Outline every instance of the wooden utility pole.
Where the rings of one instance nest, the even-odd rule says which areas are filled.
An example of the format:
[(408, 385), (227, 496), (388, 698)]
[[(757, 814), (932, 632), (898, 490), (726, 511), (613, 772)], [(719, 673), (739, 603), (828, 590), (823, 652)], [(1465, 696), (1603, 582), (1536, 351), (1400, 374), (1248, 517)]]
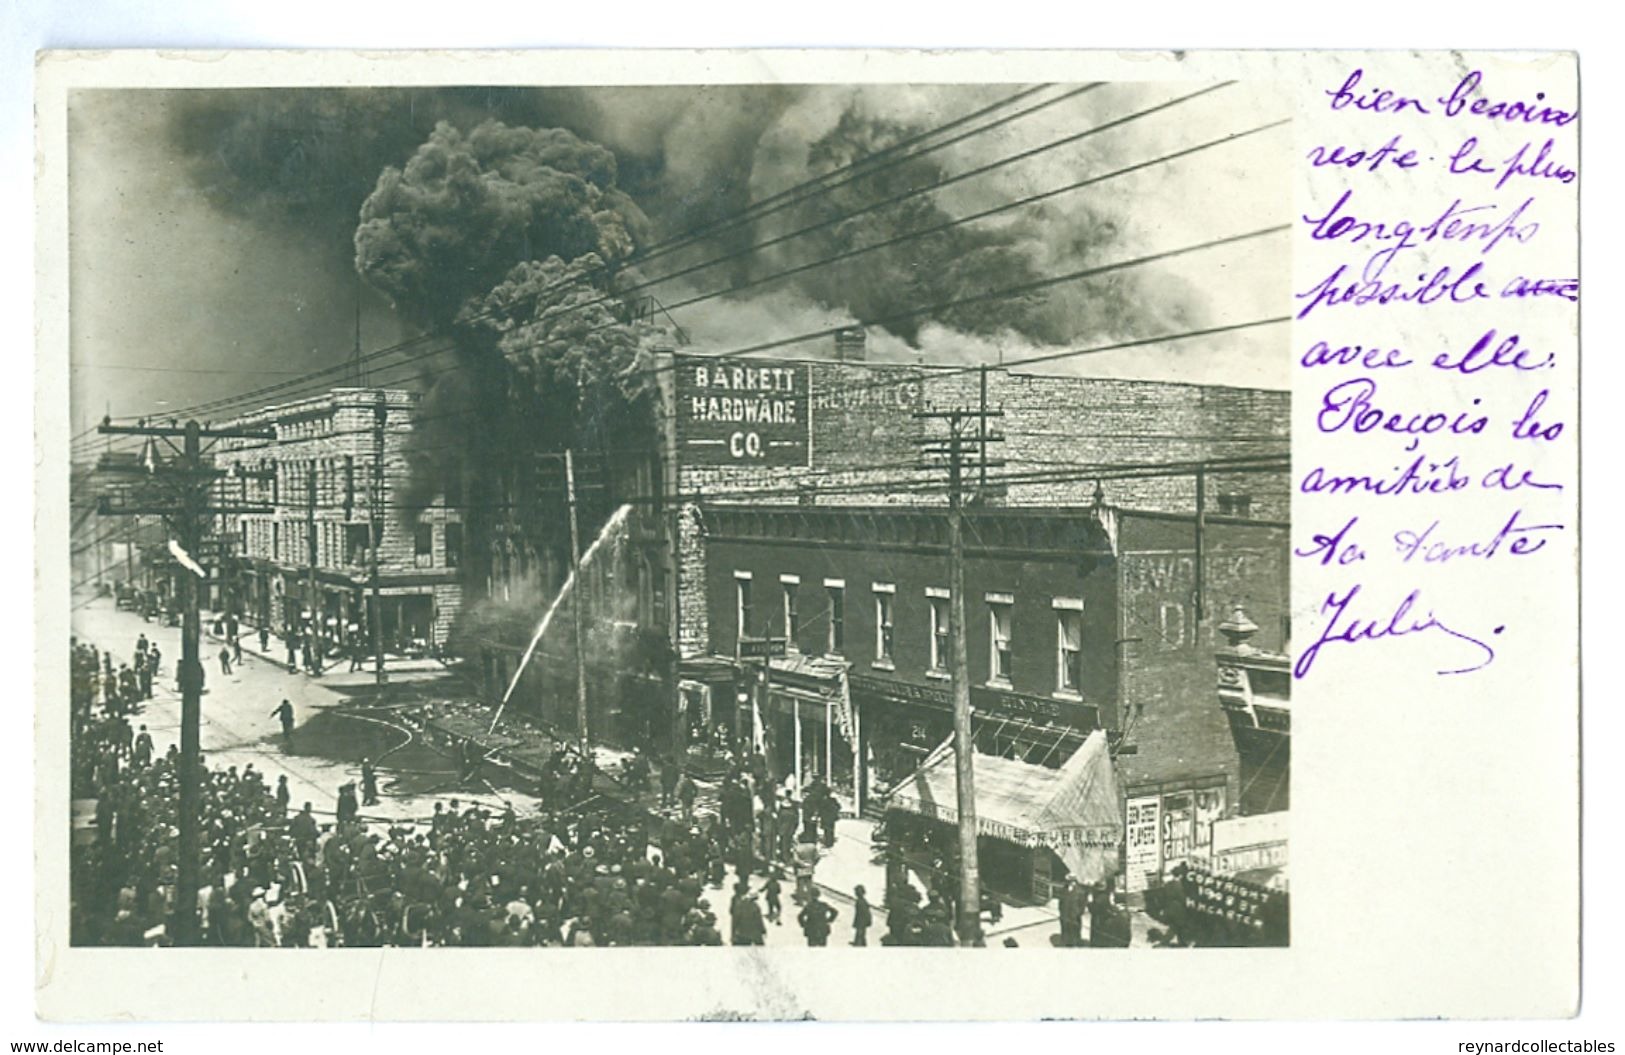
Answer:
[(384, 522), (384, 477), (385, 433), (388, 413), (385, 392), (380, 389), (375, 392), (372, 471), (369, 492), (369, 540), (370, 638), (374, 661), (375, 684), (381, 691), (387, 681), (381, 623), (382, 612), (379, 558)]
[(317, 461), (311, 458), (307, 464), (306, 498), (307, 502), (306, 528), (307, 540), (307, 600), (311, 617), (309, 633), (311, 638), (313, 660), (318, 674), (323, 666), (324, 651), (322, 638), (323, 612), (316, 584), (316, 571), (318, 559), (318, 548), (315, 516), (317, 496)]
[[(982, 408), (975, 411), (920, 412), (915, 417), (946, 419), (950, 431), (945, 444), (927, 445), (927, 452), (947, 455), (949, 476), (948, 498), (950, 645), (949, 669), (952, 692), (960, 877), (960, 916), (957, 927), (963, 944), (977, 944), (981, 941), (979, 864), (974, 769), (974, 736), (970, 692), (963, 536), (965, 425), (969, 418), (978, 421), (977, 441), (980, 448), (1001, 438), (986, 434), (985, 419), (1003, 413)], [(978, 471), (985, 475), (986, 458), (978, 457)]]
[(572, 450), (568, 449), (564, 453), (570, 541), (572, 560), (572, 595), (570, 599), (575, 643), (576, 677), (576, 714), (580, 747), (583, 757), (590, 757), (586, 673), (585, 668), (584, 613), (585, 584), (582, 580), (582, 571), (578, 521), (577, 499)]
[(173, 545), (185, 556), (178, 574), (183, 619), (181, 655), (177, 673), (182, 699), (177, 826), (178, 839), (175, 928), (171, 937), (175, 945), (196, 945), (199, 941), (197, 906), (200, 872), (201, 698), (205, 677), (200, 657), (200, 592), (206, 584), (199, 558), (211, 514), (271, 512), (270, 507), (226, 506), (210, 502), (210, 488), (220, 472), (204, 465), (203, 439), (233, 438), (276, 439), (272, 429), (204, 429), (191, 420), (182, 428), (102, 425), (100, 432), (171, 439), (181, 437), (180, 464), (153, 470), (147, 486), (119, 496), (103, 495), (97, 505), (102, 515), (160, 515), (168, 520)]

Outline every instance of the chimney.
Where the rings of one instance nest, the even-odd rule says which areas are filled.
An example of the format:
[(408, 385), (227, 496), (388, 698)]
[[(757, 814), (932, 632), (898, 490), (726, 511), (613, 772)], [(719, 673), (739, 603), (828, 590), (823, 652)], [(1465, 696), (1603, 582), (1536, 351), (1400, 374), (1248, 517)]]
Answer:
[(866, 360), (866, 331), (862, 326), (839, 329), (835, 335), (836, 360), (843, 361), (862, 362)]

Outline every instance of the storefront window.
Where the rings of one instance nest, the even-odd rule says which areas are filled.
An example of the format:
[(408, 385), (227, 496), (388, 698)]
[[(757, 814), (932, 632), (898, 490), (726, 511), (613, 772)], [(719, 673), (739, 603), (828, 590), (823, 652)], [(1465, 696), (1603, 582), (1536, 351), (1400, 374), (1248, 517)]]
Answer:
[(752, 625), (751, 590), (752, 583), (748, 573), (739, 573), (735, 572), (736, 590), (736, 628), (738, 637), (748, 636)]
[(1082, 613), (1080, 609), (1058, 607), (1056, 611), (1057, 627), (1057, 689), (1062, 692), (1077, 693), (1081, 691), (1082, 627)]
[(885, 584), (876, 584), (875, 589), (876, 621), (876, 646), (875, 650), (877, 662), (891, 662), (893, 658), (893, 621), (895, 588)]
[(418, 567), (432, 566), (432, 552), (433, 530), (432, 524), (420, 523), (415, 526), (414, 537), (414, 550), (415, 562)]
[(799, 623), (797, 607), (797, 594), (799, 582), (787, 578), (781, 580), (783, 600), (784, 633), (789, 647), (794, 647), (796, 633)]
[(838, 656), (844, 653), (844, 585), (826, 585), (830, 608), (828, 639), (828, 652)]
[(949, 616), (948, 598), (940, 596), (930, 596), (929, 600), (931, 627), (931, 671), (938, 673), (946, 673), (950, 655), (951, 641), (949, 633)]
[(1013, 601), (999, 597), (991, 597), (989, 601), (990, 627), (990, 681), (1005, 684), (1010, 683), (1013, 664), (1011, 641), (1012, 630), (1011, 623)]
[(446, 567), (453, 568), (460, 566), (463, 543), (463, 525), (459, 523), (447, 523), (445, 529)]

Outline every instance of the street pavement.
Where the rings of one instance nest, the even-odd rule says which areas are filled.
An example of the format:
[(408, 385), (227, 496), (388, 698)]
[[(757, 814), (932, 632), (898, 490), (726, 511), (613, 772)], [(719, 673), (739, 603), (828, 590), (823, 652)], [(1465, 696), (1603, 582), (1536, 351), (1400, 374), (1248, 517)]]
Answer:
[[(339, 717), (362, 693), (370, 698), (373, 672), (348, 673), (343, 662), (317, 678), (304, 673), (290, 674), (284, 664), (249, 651), (250, 633), (243, 634), (244, 661), (223, 675), (218, 657), (222, 642), (205, 632), (201, 647), (205, 675), (200, 742), (208, 766), (255, 766), (273, 788), (279, 775), (287, 775), (294, 808), (308, 800), (319, 814), (334, 811), (339, 785), (360, 779), (359, 758), (331, 758), (325, 742), (335, 726), (350, 722), (370, 723), (373, 740), (385, 749), (418, 736), (414, 729), (390, 721), (387, 710), (376, 708)], [(144, 634), (162, 650), (162, 670), (154, 685), (154, 697), (131, 722), (146, 725), (160, 754), (179, 742), (181, 701), (174, 681), (181, 650), (181, 631), (115, 608), (112, 599), (96, 599), (73, 612), (73, 630), (78, 639), (112, 653), (115, 664), (130, 662), (138, 636)], [(508, 800), (522, 813), (536, 801), (517, 792), (448, 794), (390, 794), (363, 810), (364, 818), (395, 821), (430, 816), (435, 800), (453, 797), (500, 812)], [(293, 703), (296, 719), (292, 754), (283, 747), (279, 721), (271, 714), (284, 698)], [(443, 670), (390, 671), (391, 683), (405, 686), (447, 678)], [(281, 643), (273, 637), (273, 655)]]

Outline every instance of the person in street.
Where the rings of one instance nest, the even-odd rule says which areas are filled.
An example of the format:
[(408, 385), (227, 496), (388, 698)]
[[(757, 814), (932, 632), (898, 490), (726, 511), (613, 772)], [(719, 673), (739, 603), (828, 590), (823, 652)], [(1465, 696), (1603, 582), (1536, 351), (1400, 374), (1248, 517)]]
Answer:
[(354, 781), (341, 786), (338, 793), (336, 809), (336, 818), (339, 825), (343, 825), (357, 818), (359, 811)]
[(310, 851), (314, 849), (319, 835), (319, 827), (313, 815), (313, 810), (311, 802), (305, 802), (300, 812), (289, 822), (289, 833), (298, 847), (303, 851)]
[(297, 631), (290, 627), (284, 631), (284, 637), (287, 654), (287, 664), (289, 674), (297, 674), (299, 670), (299, 656), (298, 649), (299, 645)]
[(854, 939), (851, 944), (857, 947), (867, 946), (866, 934), (873, 922), (872, 909), (866, 898), (866, 891), (864, 886), (860, 884), (854, 887), (855, 902), (853, 912)]
[(294, 727), (294, 711), (289, 699), (284, 699), (279, 706), (271, 712), (271, 716), (280, 718), (281, 725), (285, 750), (292, 750), (292, 735)]
[(737, 946), (759, 946), (765, 943), (765, 926), (761, 908), (756, 900), (756, 895), (747, 888), (735, 897), (731, 912), (731, 944)]
[(286, 773), (278, 776), (278, 783), (276, 791), (277, 816), (285, 817), (291, 800), (291, 793), (287, 781)]
[(819, 853), (815, 834), (809, 824), (795, 848), (794, 860), (796, 884), (795, 899), (797, 903), (805, 903), (816, 889), (813, 884), (814, 874)]
[(1125, 948), (1131, 945), (1132, 935), (1128, 914), (1117, 909), (1113, 901), (1111, 881), (1109, 879), (1104, 883), (1094, 887), (1089, 897), (1090, 937), (1089, 943), (1090, 947)]
[(361, 766), (363, 805), (375, 805), (379, 803), (376, 772), (370, 759), (363, 758)]
[(661, 785), (661, 792), (660, 805), (662, 809), (670, 808), (675, 799), (675, 793), (678, 781), (678, 768), (674, 759), (661, 767), (660, 779)]
[(135, 738), (132, 750), (132, 762), (135, 766), (142, 767), (150, 765), (153, 757), (154, 747), (152, 738), (148, 732), (147, 728), (143, 723), (140, 727), (139, 733)]
[(269, 652), (269, 630), (267, 626), (262, 625), (258, 631), (259, 651), (263, 654)]
[(828, 785), (821, 783), (817, 809), (819, 823), (822, 829), (824, 847), (834, 847), (836, 838), (836, 827), (840, 812), (840, 803)]
[(223, 675), (228, 676), (231, 674), (231, 666), (232, 656), (229, 646), (222, 646), (219, 654), (219, 658)]
[(685, 772), (679, 780), (676, 789), (684, 821), (691, 821), (693, 817), (693, 808), (697, 793), (697, 788), (690, 777)]
[(793, 799), (787, 794), (781, 794), (779, 798), (778, 815), (775, 822), (775, 827), (779, 843), (776, 854), (782, 862), (789, 863), (793, 860), (799, 821), (798, 809)]
[(832, 922), (838, 915), (837, 910), (822, 900), (817, 888), (813, 887), (797, 918), (809, 947), (822, 947), (827, 945)]
[(767, 919), (777, 925), (782, 924), (781, 886), (778, 866), (773, 866), (768, 873), (762, 891), (767, 909)]
[(1064, 948), (1074, 948), (1082, 945), (1081, 936), (1082, 919), (1084, 911), (1084, 896), (1075, 876), (1068, 878), (1058, 898), (1058, 910), (1060, 925), (1059, 945)]

